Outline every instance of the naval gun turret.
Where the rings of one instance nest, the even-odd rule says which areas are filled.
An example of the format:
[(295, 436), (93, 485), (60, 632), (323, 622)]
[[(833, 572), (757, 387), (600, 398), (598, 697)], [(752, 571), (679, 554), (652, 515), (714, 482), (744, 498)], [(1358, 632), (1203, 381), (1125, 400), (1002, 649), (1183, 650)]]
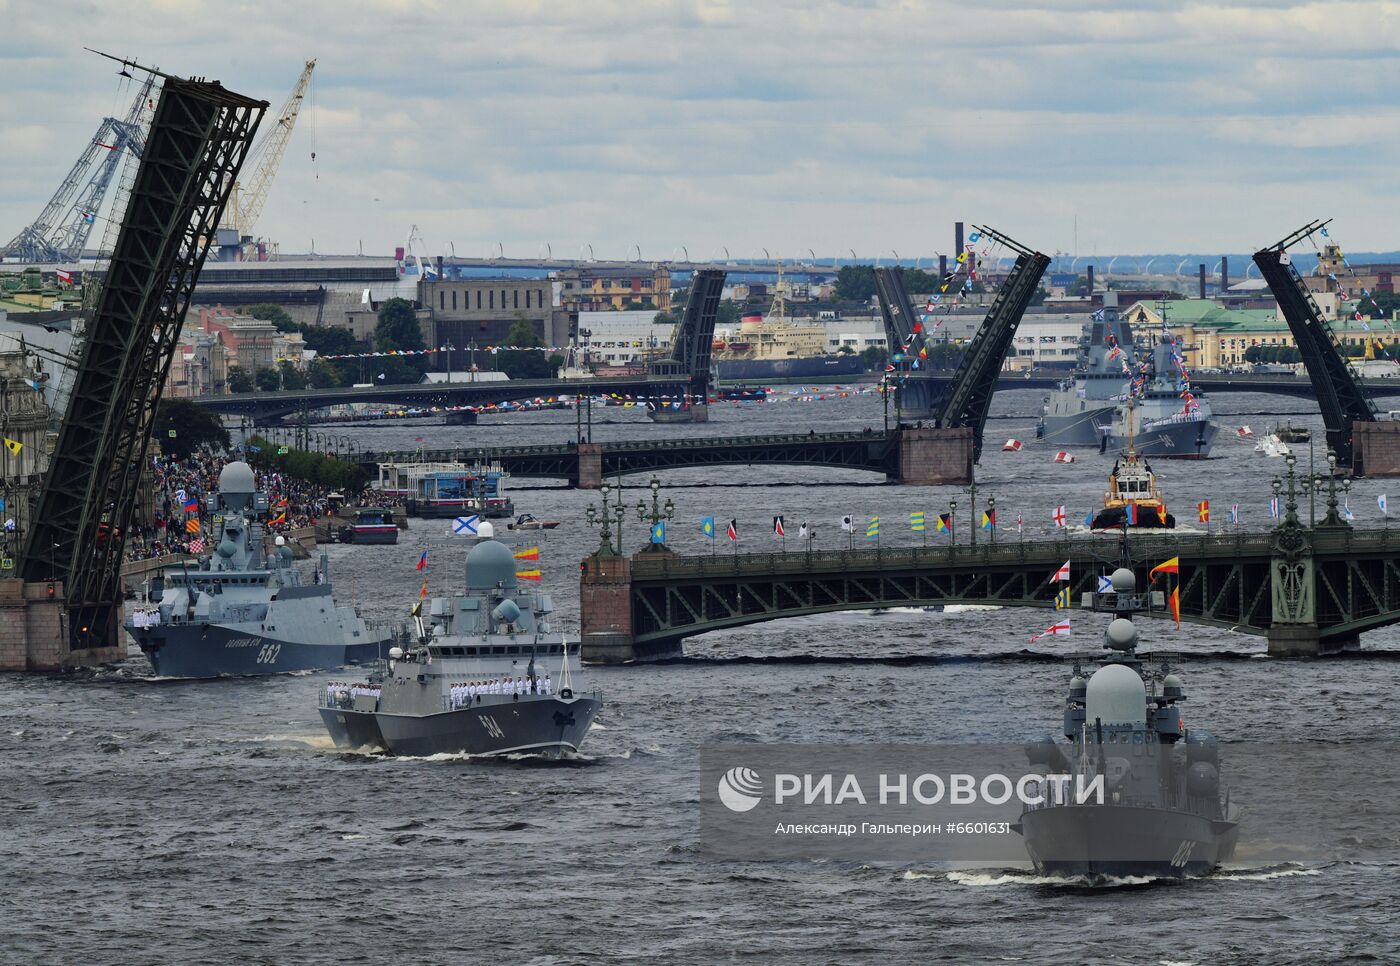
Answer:
[[(1187, 700), (1175, 653), (1138, 651), (1140, 636), (1133, 614), (1162, 606), (1161, 592), (1138, 592), (1133, 571), (1121, 567), (1110, 576), (1112, 590), (1084, 595), (1084, 606), (1115, 615), (1104, 630), (1103, 654), (1075, 654), (1063, 715), (1064, 745), (1046, 737), (1026, 745), (1028, 761), (1045, 769), (1046, 800), (1026, 809), (1018, 826), (1038, 871), (1096, 877), (1116, 875), (1183, 875), (1207, 872), (1234, 854), (1239, 810), (1221, 795), (1218, 742), (1212, 735), (1187, 729), (1179, 707)], [(1072, 800), (1054, 780), (1072, 777), (1100, 787), (1097, 801)]]

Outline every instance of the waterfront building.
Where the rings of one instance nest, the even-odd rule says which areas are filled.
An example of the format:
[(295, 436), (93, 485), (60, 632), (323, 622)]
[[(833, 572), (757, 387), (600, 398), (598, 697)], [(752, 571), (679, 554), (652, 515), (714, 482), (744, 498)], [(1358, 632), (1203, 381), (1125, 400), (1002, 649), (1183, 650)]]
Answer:
[(504, 345), (514, 324), (520, 319), (528, 322), (537, 338), (546, 346), (563, 346), (569, 343), (574, 324), (570, 311), (557, 305), (554, 283), (547, 279), (506, 277), (482, 278), (453, 278), (426, 278), (418, 282), (418, 301), (426, 313), (429, 331), (425, 333), (426, 344), (437, 347), (452, 346), (450, 365), (454, 368), (470, 368), (472, 353), (488, 346)]
[(591, 311), (623, 310), (632, 307), (669, 312), (672, 306), (670, 272), (665, 266), (656, 265), (618, 268), (586, 267), (558, 271), (554, 276), (560, 285), (561, 305), (578, 312)]

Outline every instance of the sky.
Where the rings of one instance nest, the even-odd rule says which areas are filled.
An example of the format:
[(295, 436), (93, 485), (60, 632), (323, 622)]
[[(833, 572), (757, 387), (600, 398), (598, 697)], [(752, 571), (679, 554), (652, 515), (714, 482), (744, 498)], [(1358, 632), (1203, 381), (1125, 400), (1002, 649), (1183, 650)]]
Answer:
[(1400, 249), (1400, 195), (1391, 187), (1400, 157), (1400, 2), (1180, 2), (1088, 0), (976, 3), (827, 0), (492, 2), (288, 0), (0, 1), (0, 243), (32, 221), (107, 114), (122, 114), (136, 92), (86, 45), (269, 100), (274, 117), (308, 57), (318, 60), (311, 91), (256, 232), (277, 240), (284, 252), (393, 253), (416, 223), (429, 254), (669, 259), (683, 257), (910, 257), (950, 251), (954, 220), (989, 224), (1039, 250), (1083, 255), (1255, 250), (1316, 217), (1336, 217), (1332, 237), (1355, 252)]

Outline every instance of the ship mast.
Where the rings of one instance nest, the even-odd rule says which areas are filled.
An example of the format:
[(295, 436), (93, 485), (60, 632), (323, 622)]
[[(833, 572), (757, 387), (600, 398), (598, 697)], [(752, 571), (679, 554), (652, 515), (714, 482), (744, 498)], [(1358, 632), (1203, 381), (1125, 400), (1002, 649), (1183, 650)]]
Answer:
[(766, 321), (780, 322), (786, 317), (785, 290), (785, 284), (783, 278), (783, 263), (781, 259), (777, 261), (777, 278), (774, 295)]

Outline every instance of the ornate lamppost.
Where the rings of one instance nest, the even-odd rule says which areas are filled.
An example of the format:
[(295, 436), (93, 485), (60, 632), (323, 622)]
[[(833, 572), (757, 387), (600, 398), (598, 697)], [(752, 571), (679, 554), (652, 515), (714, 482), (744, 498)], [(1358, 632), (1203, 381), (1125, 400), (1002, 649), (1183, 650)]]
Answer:
[[(586, 508), (586, 521), (588, 525), (601, 527), (599, 548), (595, 552), (594, 556), (620, 556), (620, 526), (623, 513), (620, 494), (616, 503), (610, 507), (609, 501), (612, 489), (610, 483), (604, 482), (600, 485), (601, 511), (593, 504)], [(615, 514), (618, 522), (618, 549), (614, 549), (612, 538), (612, 521)]]
[[(663, 505), (659, 500), (659, 492), (661, 485), (657, 477), (653, 476), (649, 484), (652, 494), (649, 512), (644, 498), (639, 498), (636, 508), (638, 523), (650, 523), (649, 531), (651, 538), (644, 548), (644, 552), (657, 552), (666, 550), (664, 521), (674, 520), (675, 506), (669, 496)], [(660, 528), (658, 540), (658, 525)]]

